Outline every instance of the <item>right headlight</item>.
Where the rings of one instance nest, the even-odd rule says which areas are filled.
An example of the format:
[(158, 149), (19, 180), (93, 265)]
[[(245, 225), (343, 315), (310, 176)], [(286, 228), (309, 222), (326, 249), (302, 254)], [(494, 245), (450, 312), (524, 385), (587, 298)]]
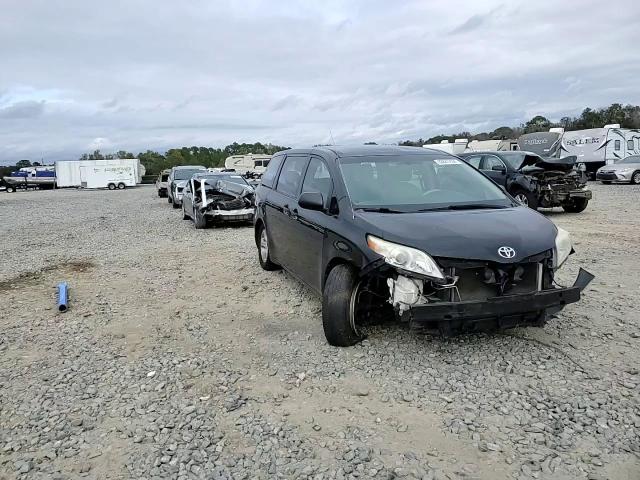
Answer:
[(384, 257), (385, 262), (400, 269), (438, 279), (443, 280), (444, 276), (436, 262), (427, 254), (421, 250), (390, 242), (371, 235), (367, 235), (367, 244), (369, 248)]
[(570, 234), (565, 230), (557, 226), (557, 234), (555, 239), (554, 260), (554, 267), (559, 268), (566, 260), (571, 253), (572, 249)]

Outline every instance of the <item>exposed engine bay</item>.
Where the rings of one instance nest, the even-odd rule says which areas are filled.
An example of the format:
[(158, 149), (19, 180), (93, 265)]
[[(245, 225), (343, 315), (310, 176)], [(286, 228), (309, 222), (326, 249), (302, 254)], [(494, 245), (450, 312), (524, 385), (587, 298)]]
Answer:
[(545, 159), (536, 155), (525, 155), (523, 164), (515, 175), (509, 179), (508, 191), (513, 192), (523, 189), (535, 194), (537, 198), (536, 207), (550, 208), (569, 205), (573, 202), (585, 202), (591, 199), (591, 192), (585, 189), (587, 182), (587, 176), (585, 172), (579, 170), (575, 167), (576, 161), (575, 156), (558, 159)]
[[(513, 299), (520, 295), (532, 295), (559, 290), (555, 288), (554, 277), (553, 252), (549, 251), (514, 264), (504, 264), (494, 262), (437, 258), (445, 274), (444, 280), (438, 281), (381, 265), (364, 279), (358, 300), (362, 303), (359, 313), (371, 318), (386, 309), (392, 308), (396, 318), (425, 330), (447, 335), (454, 332), (488, 330), (526, 325), (542, 325), (546, 320), (546, 315), (554, 311), (535, 310), (532, 306), (532, 311), (513, 315), (496, 315), (490, 303)], [(477, 319), (473, 321), (456, 321), (456, 313), (470, 306), (477, 308)], [(582, 270), (575, 285), (584, 288), (594, 276)], [(437, 314), (417, 317), (415, 312), (429, 312), (430, 308), (421, 307), (441, 307)]]
[(202, 179), (194, 179), (193, 196), (194, 210), (197, 209), (205, 215), (212, 217), (225, 217), (226, 220), (251, 220), (255, 209), (255, 194), (253, 188), (247, 185), (242, 185), (231, 180), (221, 179), (213, 180), (204, 178)]

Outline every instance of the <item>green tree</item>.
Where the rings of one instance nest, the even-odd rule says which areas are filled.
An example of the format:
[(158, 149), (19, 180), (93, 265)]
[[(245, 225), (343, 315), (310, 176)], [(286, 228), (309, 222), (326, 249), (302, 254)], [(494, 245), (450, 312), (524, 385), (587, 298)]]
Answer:
[(547, 118), (541, 115), (537, 115), (530, 120), (524, 124), (524, 132), (529, 133), (547, 131), (551, 128), (552, 124)]
[(22, 168), (33, 166), (32, 165), (30, 161), (31, 160), (24, 159), (18, 161), (15, 166), (17, 169)]

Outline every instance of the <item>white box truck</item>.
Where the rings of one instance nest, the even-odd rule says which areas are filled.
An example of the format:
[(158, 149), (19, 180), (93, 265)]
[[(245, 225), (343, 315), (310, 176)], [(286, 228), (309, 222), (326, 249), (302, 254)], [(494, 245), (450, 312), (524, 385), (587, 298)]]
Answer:
[(96, 188), (123, 189), (127, 187), (132, 187), (141, 182), (142, 171), (139, 159), (114, 159), (110, 160), (94, 160), (60, 161), (55, 162), (56, 180), (57, 188), (71, 187)]

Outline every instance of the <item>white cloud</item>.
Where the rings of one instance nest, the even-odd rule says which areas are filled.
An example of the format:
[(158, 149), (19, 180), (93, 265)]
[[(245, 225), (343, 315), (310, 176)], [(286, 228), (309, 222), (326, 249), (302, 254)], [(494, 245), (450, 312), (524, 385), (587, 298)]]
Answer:
[(265, 141), (294, 146), (327, 142), (331, 131), (336, 141), (394, 141), (462, 130), (481, 130), (520, 123), (538, 112), (554, 117), (577, 114), (584, 106), (604, 106), (613, 102), (640, 103), (638, 55), (640, 10), (634, 0), (615, 0), (605, 8), (594, 0), (575, 2), (512, 2), (457, 0), (446, 2), (359, 0), (208, 1), (174, 2), (135, 0), (96, 3), (83, 1), (13, 0), (5, 2), (0, 20), (0, 57), (3, 61), (0, 83), (0, 163), (28, 157), (51, 159), (76, 157), (106, 139), (100, 148), (134, 150), (191, 145), (224, 145), (233, 141)]

